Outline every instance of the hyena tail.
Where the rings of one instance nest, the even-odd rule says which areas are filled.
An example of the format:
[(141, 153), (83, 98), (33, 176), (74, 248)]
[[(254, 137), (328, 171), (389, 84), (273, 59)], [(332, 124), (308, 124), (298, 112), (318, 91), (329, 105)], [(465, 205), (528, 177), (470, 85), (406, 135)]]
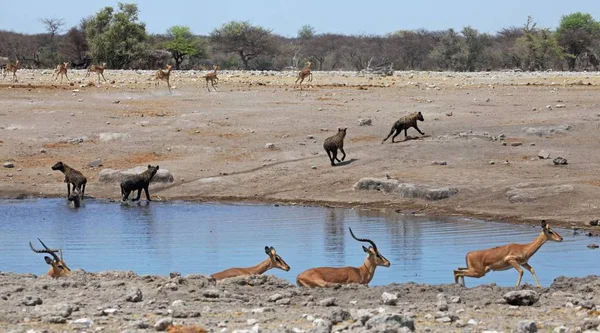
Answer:
[(395, 126), (392, 126), (391, 130), (387, 137), (384, 139), (383, 139), (382, 143), (383, 143), (395, 132), (396, 128)]

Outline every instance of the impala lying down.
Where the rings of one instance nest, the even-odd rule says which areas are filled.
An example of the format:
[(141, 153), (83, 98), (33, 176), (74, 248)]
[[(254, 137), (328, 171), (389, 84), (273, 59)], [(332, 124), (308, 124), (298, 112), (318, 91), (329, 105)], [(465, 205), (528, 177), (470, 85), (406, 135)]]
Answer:
[(377, 249), (376, 243), (368, 239), (362, 239), (356, 238), (351, 229), (349, 228), (351, 234), (354, 239), (361, 242), (367, 242), (371, 244), (370, 248), (362, 247), (363, 251), (367, 253), (367, 257), (361, 267), (342, 267), (338, 268), (330, 267), (325, 267), (313, 268), (300, 273), (297, 277), (297, 285), (307, 287), (333, 287), (339, 284), (350, 284), (352, 283), (367, 284), (372, 280), (377, 266), (389, 267), (390, 263)]
[(540, 287), (540, 284), (533, 268), (528, 263), (529, 258), (535, 254), (546, 241), (552, 241), (561, 242), (563, 239), (560, 235), (552, 230), (545, 220), (541, 221), (542, 232), (532, 243), (526, 244), (509, 244), (484, 250), (468, 252), (466, 256), (467, 268), (461, 267), (454, 271), (455, 284), (462, 278), (462, 286), (465, 286), (464, 276), (478, 278), (483, 276), (491, 270), (498, 271), (515, 268), (519, 274), (516, 286), (520, 286), (523, 273), (521, 266), (528, 270), (532, 274), (537, 286)]
[[(47, 274), (53, 278), (57, 278), (67, 276), (71, 274), (71, 271), (64, 262), (61, 249), (49, 249), (38, 237), (38, 239), (45, 249), (41, 250), (38, 250), (34, 248), (30, 241), (29, 243), (30, 247), (34, 252), (39, 253), (47, 253), (52, 255), (53, 259), (47, 256), (44, 257), (47, 264), (51, 266)], [(55, 254), (60, 253), (60, 258)]]
[(278, 255), (273, 247), (265, 246), (265, 253), (270, 257), (255, 266), (244, 268), (232, 268), (210, 275), (217, 280), (221, 280), (227, 278), (245, 275), (251, 275), (255, 274), (259, 275), (263, 273), (272, 268), (278, 268), (287, 271), (291, 270), (286, 262)]

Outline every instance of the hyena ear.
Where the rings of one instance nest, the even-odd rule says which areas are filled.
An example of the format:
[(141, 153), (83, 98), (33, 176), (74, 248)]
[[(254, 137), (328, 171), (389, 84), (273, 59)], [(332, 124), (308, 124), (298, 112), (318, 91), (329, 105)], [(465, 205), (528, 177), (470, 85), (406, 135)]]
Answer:
[(153, 167), (150, 165), (149, 164), (147, 168), (150, 169)]
[(156, 168), (156, 170), (159, 170), (159, 165), (157, 165)]

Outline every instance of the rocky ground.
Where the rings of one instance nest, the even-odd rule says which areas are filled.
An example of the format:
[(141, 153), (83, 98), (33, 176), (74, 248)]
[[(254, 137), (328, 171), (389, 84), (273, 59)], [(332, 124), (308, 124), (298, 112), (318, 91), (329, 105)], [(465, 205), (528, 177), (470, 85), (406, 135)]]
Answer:
[[(268, 202), (382, 208), (408, 213), (456, 215), (519, 223), (548, 219), (555, 226), (585, 228), (597, 235), (599, 227), (590, 223), (598, 218), (600, 187), (598, 147), (600, 122), (599, 73), (536, 73), (502, 72), (477, 73), (399, 72), (388, 78), (345, 72), (315, 73), (313, 82), (302, 91), (293, 88), (294, 72), (220, 72), (219, 92), (207, 92), (200, 72), (172, 72), (173, 94), (169, 94), (163, 83), (155, 89), (149, 71), (106, 71), (107, 83), (90, 85), (83, 71), (71, 71), (72, 85), (53, 82), (52, 71), (19, 70), (19, 83), (0, 82), (0, 190), (0, 197), (9, 198), (66, 196), (63, 175), (49, 168), (59, 160), (83, 172), (89, 178), (85, 194), (100, 198), (120, 198), (117, 177), (101, 177), (99, 173), (157, 164), (172, 175), (174, 181), (152, 185), (151, 193), (157, 201), (171, 199)], [(506, 304), (504, 295), (512, 289), (485, 286), (466, 290), (455, 286), (393, 285), (370, 288), (351, 286), (333, 290), (304, 291), (269, 277), (235, 280), (216, 285), (204, 277), (140, 277), (125, 273), (77, 274), (71, 279), (55, 280), (6, 273), (0, 276), (0, 322), (9, 331), (94, 331), (101, 327), (108, 332), (152, 330), (163, 317), (179, 323), (198, 324), (210, 330), (309, 330), (332, 326), (334, 330), (387, 330), (401, 325), (421, 331), (512, 331), (533, 321), (539, 330), (561, 332), (594, 329), (598, 324), (599, 278), (574, 279), (560, 278), (548, 289), (534, 289), (537, 300), (531, 307)], [(408, 141), (380, 144), (397, 118), (421, 110), (426, 120), (418, 124), (425, 137), (410, 128)], [(341, 166), (331, 167), (322, 147), (323, 139), (334, 134), (338, 126), (349, 127), (345, 143), (347, 158)], [(567, 164), (554, 165), (557, 157), (567, 160)]]
[(468, 289), (453, 285), (393, 284), (381, 287), (368, 287), (360, 285), (343, 286), (337, 289), (306, 289), (293, 286), (286, 281), (272, 276), (253, 276), (228, 279), (216, 283), (212, 278), (200, 275), (181, 276), (172, 272), (171, 277), (151, 276), (138, 276), (131, 272), (87, 273), (77, 270), (72, 277), (54, 280), (46, 276), (20, 275), (8, 273), (0, 274), (0, 324), (6, 332), (141, 332), (164, 331), (169, 324), (200, 327), (212, 332), (471, 332), (580, 332), (598, 329), (600, 322), (598, 307), (600, 300), (600, 277), (572, 278), (558, 277), (549, 288), (535, 288), (528, 285), (520, 288), (505, 288), (489, 285)]

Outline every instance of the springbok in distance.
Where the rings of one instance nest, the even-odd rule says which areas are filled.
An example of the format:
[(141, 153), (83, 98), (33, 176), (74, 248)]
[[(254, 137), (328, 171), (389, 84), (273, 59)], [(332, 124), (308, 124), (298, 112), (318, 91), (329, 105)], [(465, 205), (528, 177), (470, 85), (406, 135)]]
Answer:
[(320, 267), (307, 270), (299, 274), (296, 280), (298, 286), (311, 287), (334, 287), (340, 284), (348, 284), (355, 283), (367, 285), (372, 279), (377, 266), (389, 267), (390, 263), (378, 250), (376, 244), (372, 241), (368, 239), (364, 239), (356, 238), (351, 229), (349, 228), (351, 234), (354, 239), (360, 242), (367, 242), (371, 244), (370, 248), (362, 247), (363, 251), (367, 253), (367, 257), (361, 267)]
[(312, 74), (311, 70), (312, 62), (308, 61), (306, 64), (305, 68), (300, 71), (294, 85), (294, 88), (298, 83), (299, 80), (300, 89), (302, 90), (302, 83), (306, 77), (310, 78), (306, 81), (311, 83), (312, 79)]
[(171, 65), (167, 65), (167, 69), (168, 70), (164, 71), (161, 69), (158, 70), (155, 75), (155, 87), (158, 87), (161, 80), (162, 80), (166, 81), (169, 91), (171, 94), (171, 89), (169, 80), (172, 67)]
[(18, 61), (17, 59), (15, 63), (8, 63), (4, 69), (3, 76), (3, 80), (4, 80), (8, 72), (12, 72), (13, 76), (13, 80), (14, 82), (18, 82), (18, 79), (16, 73), (19, 68), (20, 63), (19, 59)]
[(278, 268), (287, 271), (291, 270), (286, 262), (277, 254), (275, 248), (267, 246), (265, 246), (265, 253), (269, 256), (267, 259), (255, 266), (244, 268), (232, 268), (210, 275), (217, 280), (239, 276), (256, 274), (257, 275), (263, 274), (263, 273), (272, 268)]
[[(52, 255), (53, 259), (47, 256), (44, 257), (47, 264), (51, 266), (47, 274), (53, 278), (57, 278), (67, 276), (71, 274), (71, 271), (64, 262), (61, 249), (49, 249), (38, 237), (38, 239), (45, 249), (41, 250), (38, 250), (34, 248), (30, 241), (29, 243), (30, 247), (34, 252), (39, 253), (47, 253)], [(55, 254), (60, 253), (60, 258)]]
[(209, 92), (210, 92), (210, 87), (209, 89), (208, 82), (210, 81), (212, 86), (215, 91), (217, 91), (217, 88), (215, 87), (215, 83), (218, 84), (218, 80), (217, 73), (218, 65), (213, 65), (213, 72), (211, 72), (207, 74), (204, 76), (203, 77), (206, 81), (206, 85)]
[(545, 220), (541, 221), (542, 231), (538, 237), (532, 242), (528, 244), (509, 244), (484, 250), (474, 251), (467, 253), (466, 258), (467, 268), (461, 267), (454, 271), (454, 275), (455, 283), (458, 283), (460, 277), (462, 280), (462, 286), (465, 287), (464, 276), (478, 278), (483, 276), (491, 270), (500, 271), (515, 268), (519, 274), (516, 286), (520, 286), (523, 273), (521, 266), (528, 270), (532, 275), (538, 287), (541, 287), (533, 267), (528, 264), (528, 260), (539, 250), (542, 245), (548, 241), (562, 242), (563, 238), (559, 234), (552, 230)]
[(103, 65), (90, 65), (92, 66), (88, 67), (87, 72), (85, 76), (86, 79), (90, 74), (92, 72), (96, 73), (98, 77), (98, 83), (100, 83), (100, 77), (101, 75), (105, 82), (107, 81), (104, 76), (103, 73), (106, 67), (106, 63), (101, 64)]
[(69, 79), (67, 74), (67, 70), (69, 63), (70, 62), (64, 62), (64, 63), (57, 65), (56, 69), (55, 70), (55, 81), (58, 80), (58, 76), (60, 75), (60, 82), (62, 83), (63, 76), (65, 76), (70, 83), (70, 79)]

